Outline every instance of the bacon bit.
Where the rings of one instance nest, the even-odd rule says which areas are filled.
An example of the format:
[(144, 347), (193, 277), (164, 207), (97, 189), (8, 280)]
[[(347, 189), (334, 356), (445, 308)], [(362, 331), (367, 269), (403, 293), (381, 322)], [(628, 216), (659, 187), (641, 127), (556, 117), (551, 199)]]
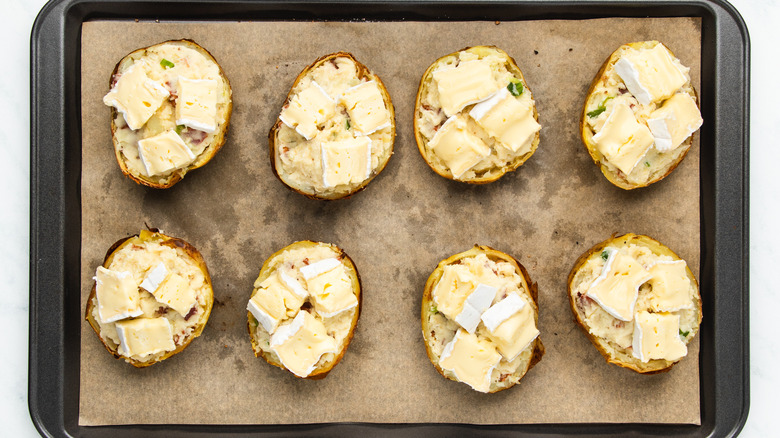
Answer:
[(427, 104), (422, 104), (422, 109), (428, 111), (430, 111), (434, 108)]
[(624, 94), (628, 92), (629, 91), (625, 88), (620, 87), (618, 90), (620, 94)]
[(501, 374), (499, 380), (499, 382), (502, 382), (506, 380), (510, 375), (511, 374)]
[(592, 305), (594, 302), (591, 298), (587, 296), (582, 294), (581, 292), (577, 292), (577, 297), (578, 307), (583, 308)]
[(112, 76), (112, 77), (110, 85), (110, 88), (112, 88), (115, 86), (119, 79), (122, 75), (121, 73), (117, 73)]
[(633, 109), (635, 108), (635, 104), (631, 103), (633, 104), (630, 104), (630, 108)]
[(174, 334), (173, 339), (175, 344), (178, 345), (180, 340), (179, 334)]
[(624, 327), (625, 325), (624, 321), (616, 320), (613, 322), (613, 325), (614, 327), (619, 329)]
[(160, 316), (165, 315), (168, 311), (168, 309), (166, 307), (162, 306), (156, 310), (154, 314), (159, 317)]
[(197, 313), (197, 305), (194, 305), (187, 314), (184, 318), (185, 321), (188, 321), (189, 319), (190, 318)]
[(431, 336), (435, 341), (436, 339), (435, 330), (432, 330), (431, 332)]
[(191, 143), (196, 145), (199, 144), (205, 140), (208, 134), (206, 132), (190, 128), (188, 128), (182, 132), (182, 137), (189, 139)]
[(307, 258), (306, 257), (303, 261), (304, 265), (309, 265), (309, 259)]
[(285, 154), (287, 154), (289, 152), (289, 148), (285, 146), (282, 148), (282, 152)]
[(174, 101), (178, 98), (177, 91), (172, 86), (169, 80), (165, 82), (165, 87), (166, 89), (169, 93), (169, 101)]
[(131, 247), (132, 250), (141, 250), (144, 248), (138, 245), (134, 244), (133, 244)]
[(330, 60), (330, 61), (333, 65), (335, 68), (336, 69), (338, 70), (339, 68), (338, 64), (337, 64), (335, 59), (336, 58)]

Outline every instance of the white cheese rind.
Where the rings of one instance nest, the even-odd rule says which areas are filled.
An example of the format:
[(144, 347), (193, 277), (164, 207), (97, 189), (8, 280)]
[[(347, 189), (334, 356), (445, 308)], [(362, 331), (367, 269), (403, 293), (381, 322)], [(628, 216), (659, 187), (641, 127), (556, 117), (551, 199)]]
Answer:
[(649, 282), (652, 288), (648, 300), (651, 310), (658, 312), (673, 312), (685, 309), (694, 309), (694, 304), (690, 294), (690, 280), (687, 275), (687, 263), (683, 260), (676, 260), (674, 261), (659, 261), (647, 267), (652, 277)]
[(459, 329), (453, 339), (446, 345), (442, 354), (439, 359), (439, 365), (442, 369), (450, 371), (460, 381), (467, 384), (475, 390), (481, 392), (489, 392), (491, 381), (492, 370), (500, 363), (502, 357), (488, 341), (479, 339), (476, 335), (467, 333), (463, 329)]
[(463, 304), (460, 314), (456, 316), (455, 321), (470, 333), (474, 333), (480, 321), (481, 316), (490, 306), (495, 297), (498, 290), (497, 288), (485, 284), (479, 283), (473, 291), (468, 296)]
[(160, 262), (159, 264), (149, 271), (144, 279), (140, 285), (140, 287), (151, 293), (153, 293), (165, 279), (168, 273), (164, 263)]
[(336, 111), (336, 103), (317, 82), (311, 81), (310, 85), (293, 96), (287, 107), (282, 110), (279, 117), (282, 122), (289, 127), (297, 132), (307, 140), (310, 140), (316, 136), (318, 132), (318, 126), (332, 117)]
[(593, 140), (596, 144), (598, 150), (611, 163), (626, 175), (630, 174), (654, 143), (654, 139), (650, 130), (646, 125), (638, 122), (633, 112), (627, 104), (621, 101), (615, 104), (600, 131), (593, 136)]
[(345, 90), (339, 98), (339, 102), (345, 107), (354, 128), (356, 130), (355, 135), (369, 135), (377, 131), (391, 126), (390, 113), (385, 107), (383, 96), (377, 82), (372, 80), (360, 84)]
[(635, 317), (632, 350), (633, 356), (645, 363), (654, 359), (659, 359), (671, 361), (676, 361), (683, 357), (687, 354), (687, 346), (679, 337), (679, 326), (680, 316), (672, 313), (651, 313), (642, 311), (637, 313)]
[(311, 264), (301, 267), (300, 270), (301, 274), (303, 275), (305, 280), (308, 280), (333, 269), (340, 265), (342, 263), (336, 258), (327, 258)]
[(372, 172), (371, 155), (372, 139), (366, 136), (362, 136), (336, 141), (321, 141), (321, 146), (323, 181), (324, 187), (333, 187), (344, 184), (359, 183), (369, 178)]
[(290, 290), (300, 298), (303, 299), (307, 298), (309, 295), (308, 291), (294, 278), (282, 271), (278, 271), (281, 280)]
[(254, 316), (256, 320), (260, 323), (264, 330), (270, 334), (273, 334), (277, 327), (279, 321), (275, 319), (256, 304), (254, 300), (250, 299), (247, 306), (247, 310)]
[(493, 305), (483, 313), (481, 319), (488, 331), (495, 332), (496, 328), (513, 315), (518, 312), (521, 311), (526, 304), (524, 300), (514, 293), (510, 293), (502, 300)]
[(445, 113), (449, 117), (455, 115), (468, 105), (476, 103), (486, 99), (501, 86), (494, 77), (490, 66), (486, 61), (478, 60), (461, 62), (455, 67), (436, 70), (432, 75), (439, 93), (439, 100)]
[(197, 303), (197, 298), (196, 293), (187, 279), (173, 272), (172, 274), (167, 276), (157, 289), (152, 293), (157, 301), (175, 310), (184, 318)]
[(533, 102), (530, 98), (526, 99), (518, 99), (510, 93), (506, 87), (502, 87), (487, 100), (477, 104), (472, 109), (469, 114), (489, 135), (514, 153), (524, 152), (530, 149), (535, 135), (541, 127), (534, 117), (533, 108)]
[(452, 116), (444, 123), (431, 140), (428, 145), (434, 153), (441, 159), (451, 172), (454, 179), (459, 179), (470, 169), (490, 155), (491, 149), (478, 137), (468, 130), (467, 122), (464, 116)]
[(629, 49), (614, 65), (615, 71), (623, 80), (630, 93), (644, 106), (670, 97), (688, 81), (685, 74), (674, 62), (665, 46), (659, 44), (651, 49)]
[(280, 326), (275, 334), (271, 336), (270, 344), (271, 350), (278, 356), (281, 363), (294, 374), (300, 377), (307, 377), (315, 368), (323, 354), (338, 352), (335, 340), (328, 335), (323, 324), (306, 311), (300, 311), (290, 324)]
[(112, 271), (101, 266), (97, 268), (95, 279), (96, 283), (96, 296), (98, 312), (98, 318), (102, 324), (118, 321), (123, 319), (136, 317), (142, 315), (143, 311), (140, 307), (140, 299), (137, 288), (131, 272), (127, 271), (120, 272)]
[(307, 287), (312, 299), (315, 311), (320, 315), (324, 317), (332, 317), (358, 306), (358, 300), (353, 290), (351, 278), (349, 276), (344, 265), (340, 264), (337, 267), (317, 276), (307, 280)]
[(625, 84), (630, 93), (643, 105), (648, 105), (652, 102), (652, 97), (649, 90), (643, 85), (639, 79), (639, 73), (634, 65), (628, 59), (623, 57), (616, 62), (614, 66), (615, 71)]
[(622, 254), (614, 248), (606, 248), (608, 258), (599, 276), (592, 282), (585, 294), (592, 299), (614, 318), (627, 322), (632, 320), (640, 286), (652, 277), (648, 271), (635, 259), (629, 255)]

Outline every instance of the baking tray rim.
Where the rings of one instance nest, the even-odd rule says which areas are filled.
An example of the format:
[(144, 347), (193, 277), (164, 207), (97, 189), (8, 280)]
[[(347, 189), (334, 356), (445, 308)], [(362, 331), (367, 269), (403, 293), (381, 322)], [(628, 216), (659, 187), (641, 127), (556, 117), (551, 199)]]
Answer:
[[(28, 399), (30, 414), (37, 429), (43, 436), (73, 436), (132, 435), (141, 431), (161, 436), (208, 435), (243, 435), (260, 432), (288, 435), (302, 432), (319, 435), (372, 433), (381, 435), (479, 432), (492, 435), (625, 434), (659, 434), (683, 436), (735, 436), (745, 424), (749, 407), (748, 196), (750, 43), (747, 28), (739, 13), (724, 0), (602, 1), (414, 1), (272, 1), (196, 0), (157, 3), (152, 14), (151, 2), (131, 0), (54, 0), (45, 5), (36, 19), (31, 35), (30, 323), (29, 328)], [(80, 322), (80, 289), (78, 275), (65, 268), (67, 263), (80, 263), (80, 31), (82, 22), (94, 19), (124, 19), (194, 21), (208, 19), (224, 21), (253, 21), (311, 19), (342, 21), (358, 18), (382, 21), (410, 19), (438, 21), (485, 20), (583, 19), (616, 16), (697, 16), (702, 18), (702, 111), (716, 126), (701, 133), (701, 145), (714, 144), (714, 151), (702, 149), (701, 178), (701, 285), (713, 289), (712, 307), (705, 307), (705, 322), (701, 331), (700, 369), (702, 425), (590, 423), (576, 424), (479, 425), (438, 423), (387, 424), (383, 423), (339, 423), (276, 425), (156, 425), (78, 426), (78, 390)], [(721, 60), (735, 54), (741, 62), (736, 68), (728, 68)], [(511, 9), (516, 18), (495, 15)], [(714, 311), (716, 306), (740, 312)], [(61, 294), (43, 294), (47, 290), (58, 290)], [(734, 105), (741, 110), (734, 118)], [(715, 96), (708, 105), (707, 96)]]

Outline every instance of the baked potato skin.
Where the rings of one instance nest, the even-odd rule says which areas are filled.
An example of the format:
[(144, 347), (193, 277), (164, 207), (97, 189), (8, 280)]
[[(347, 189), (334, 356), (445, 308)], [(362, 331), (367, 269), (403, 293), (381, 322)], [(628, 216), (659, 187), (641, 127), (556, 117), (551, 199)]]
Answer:
[[(461, 260), (481, 254), (485, 254), (491, 260), (497, 262), (507, 262), (514, 266), (516, 271), (522, 279), (522, 286), (532, 300), (530, 302), (533, 306), (535, 323), (538, 327), (538, 283), (532, 282), (525, 267), (512, 257), (507, 254), (487, 246), (477, 245), (467, 251), (453, 255), (441, 261), (426, 282), (421, 305), (421, 325), (427, 356), (438, 372), (444, 377), (453, 381), (458, 381), (439, 366), (439, 358), (430, 347), (434, 340), (430, 338), (431, 328), (429, 324), (429, 318), (434, 288), (441, 278), (445, 265), (459, 264)], [(515, 374), (522, 377), (541, 360), (545, 352), (541, 339), (537, 337), (533, 342), (533, 352), (527, 368), (517, 370)], [(491, 387), (490, 394), (510, 388), (516, 384)]]
[[(361, 286), (360, 275), (352, 259), (338, 246), (331, 244), (308, 240), (296, 242), (277, 251), (266, 260), (262, 266), (256, 282), (265, 280), (276, 270), (284, 252), (292, 249), (324, 246), (334, 250), (346, 267), (352, 281), (353, 290), (356, 294), (358, 301), (357, 309), (351, 322), (351, 326), (342, 348), (332, 361), (323, 364), (316, 368), (303, 379), (316, 380), (325, 378), (334, 366), (338, 364), (343, 357), (352, 339), (362, 309)], [(256, 357), (261, 357), (271, 365), (286, 370), (288, 369), (272, 354), (261, 349), (255, 334), (257, 323), (253, 324), (254, 317), (251, 312), (247, 312), (247, 328), (250, 338), (253, 351)]]
[[(584, 319), (577, 306), (573, 293), (577, 275), (580, 270), (590, 258), (599, 257), (606, 247), (627, 247), (632, 244), (644, 246), (650, 249), (654, 254), (671, 256), (676, 260), (682, 260), (676, 253), (658, 241), (648, 236), (630, 233), (618, 236), (614, 236), (597, 244), (583, 254), (576, 260), (567, 280), (569, 303), (577, 324), (596, 348), (608, 362), (637, 372), (641, 374), (655, 374), (667, 372), (679, 361), (653, 360), (644, 363), (629, 353), (611, 344), (607, 341), (590, 333)], [(695, 289), (694, 304), (698, 314), (698, 327), (701, 323), (702, 317), (702, 303), (697, 281), (690, 268), (686, 266), (687, 275)]]
[(109, 89), (113, 86), (116, 75), (130, 67), (136, 59), (143, 57), (149, 49), (166, 44), (179, 45), (195, 50), (203, 55), (217, 66), (230, 97), (225, 117), (225, 123), (218, 128), (211, 144), (197, 157), (195, 161), (186, 167), (175, 171), (166, 176), (154, 176), (150, 177), (132, 171), (124, 160), (116, 134), (118, 128), (115, 121), (118, 113), (115, 107), (111, 106), (111, 130), (115, 156), (122, 172), (128, 178), (141, 185), (158, 189), (170, 188), (181, 180), (187, 172), (202, 167), (212, 159), (225, 143), (225, 137), (229, 127), (233, 104), (232, 99), (232, 90), (229, 81), (222, 68), (210, 52), (189, 38), (179, 40), (170, 40), (133, 51), (121, 59), (116, 65), (110, 77), (109, 84)]
[[(506, 67), (513, 75), (521, 81), (525, 92), (529, 93), (533, 100), (533, 94), (515, 60), (504, 51), (495, 46), (470, 46), (439, 58), (428, 67), (421, 78), (415, 102), (413, 121), (414, 132), (418, 150), (426, 163), (437, 174), (448, 179), (473, 184), (487, 184), (497, 180), (507, 173), (515, 170), (523, 164), (535, 153), (540, 141), (540, 132), (536, 133), (530, 151), (518, 157), (511, 163), (503, 167), (491, 170), (473, 178), (456, 180), (450, 170), (443, 166), (435, 165), (427, 148), (428, 142), (421, 133), (418, 120), (418, 116), (427, 88), (432, 85), (432, 75), (434, 70), (445, 61), (454, 57), (460, 52), (469, 52), (484, 56), (497, 53), (506, 58)], [(538, 122), (540, 118), (535, 104), (533, 110), (534, 119)]]
[[(623, 52), (630, 48), (635, 49), (652, 48), (661, 42), (653, 40), (649, 41), (635, 42), (623, 45), (614, 51), (604, 62), (590, 84), (580, 117), (580, 130), (583, 143), (593, 161), (599, 168), (608, 181), (621, 189), (630, 190), (648, 186), (663, 179), (670, 174), (684, 159), (693, 143), (694, 133), (679, 146), (682, 150), (681, 154), (675, 160), (653, 172), (648, 180), (640, 183), (629, 182), (619, 170), (612, 170), (605, 163), (606, 159), (599, 151), (593, 139), (594, 133), (587, 123), (587, 117), (588, 110), (596, 96), (594, 92), (607, 78), (605, 74), (619, 59)], [(684, 88), (694, 99), (698, 106), (699, 102), (697, 93), (693, 86)], [(673, 52), (667, 47), (670, 54), (675, 57)]]
[(96, 295), (96, 282), (93, 283), (90, 295), (87, 300), (87, 304), (85, 312), (85, 317), (105, 348), (117, 359), (123, 359), (137, 368), (143, 368), (159, 362), (178, 353), (188, 346), (194, 339), (200, 336), (209, 318), (213, 305), (213, 287), (206, 263), (199, 251), (189, 243), (181, 239), (162, 234), (159, 230), (152, 228), (142, 231), (138, 234), (123, 238), (114, 243), (106, 253), (102, 266), (108, 269), (113, 259), (114, 255), (121, 249), (126, 246), (145, 241), (160, 240), (162, 245), (169, 246), (180, 251), (195, 262), (203, 274), (209, 295), (206, 300), (207, 304), (200, 321), (189, 337), (177, 348), (152, 361), (142, 361), (122, 356), (117, 352), (117, 348), (110, 346), (100, 334), (100, 326), (93, 316), (93, 312)]
[[(344, 192), (320, 193), (310, 193), (294, 186), (286, 181), (281, 174), (282, 170), (275, 159), (278, 155), (278, 135), (283, 122), (277, 116), (277, 120), (269, 132), (269, 148), (271, 167), (274, 174), (288, 189), (314, 200), (334, 200), (348, 198), (366, 188), (369, 183), (383, 171), (393, 153), (394, 141), (391, 144), (386, 158), (380, 161), (379, 165), (370, 177), (351, 190)], [(385, 103), (390, 115), (391, 123), (391, 130), (390, 137), (394, 140), (396, 135), (395, 109), (388, 91), (381, 79), (360, 62), (349, 52), (340, 51), (320, 57), (307, 67), (296, 77), (281, 108), (286, 107), (294, 96), (293, 91), (300, 81), (312, 71), (321, 65), (334, 59), (342, 57), (347, 58), (354, 62), (357, 68), (357, 75), (359, 79), (366, 79), (376, 81), (382, 94)]]

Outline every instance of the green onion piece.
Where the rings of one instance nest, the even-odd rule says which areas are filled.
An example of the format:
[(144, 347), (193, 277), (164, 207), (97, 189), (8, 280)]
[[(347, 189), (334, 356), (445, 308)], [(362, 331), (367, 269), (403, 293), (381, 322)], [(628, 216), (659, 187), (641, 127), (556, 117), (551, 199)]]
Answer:
[(349, 130), (351, 129), (351, 125), (349, 119), (346, 119), (346, 129)]
[(431, 308), (432, 313), (436, 314), (438, 313), (438, 309), (437, 309), (436, 305), (432, 305)]
[(176, 65), (174, 63), (166, 59), (162, 59), (160, 62), (160, 65), (166, 68), (172, 68)]
[(177, 134), (181, 134), (181, 133), (185, 127), (185, 125), (177, 125), (175, 129), (175, 131)]
[(601, 258), (606, 261), (608, 258), (608, 253), (605, 249), (601, 254)]
[(256, 319), (253, 315), (250, 315), (250, 324), (254, 327), (256, 327), (258, 325), (258, 321)]
[(606, 109), (606, 102), (614, 98), (614, 96), (610, 96), (605, 98), (602, 102), (596, 109), (589, 112), (587, 114), (588, 117), (593, 118), (598, 116), (603, 113)]
[(647, 161), (644, 163), (646, 167), (651, 167), (651, 164)]
[(517, 97), (521, 95), (523, 91), (523, 86), (521, 82), (516, 80), (512, 80), (507, 86), (507, 89), (513, 96)]
[(688, 336), (690, 332), (688, 331), (683, 332), (680, 328), (679, 332), (680, 336), (685, 337), (687, 337)]

